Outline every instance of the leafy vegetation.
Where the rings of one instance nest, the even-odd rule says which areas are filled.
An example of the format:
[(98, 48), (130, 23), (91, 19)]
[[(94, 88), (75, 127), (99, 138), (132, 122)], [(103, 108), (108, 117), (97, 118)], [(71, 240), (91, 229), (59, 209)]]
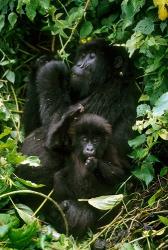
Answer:
[[(0, 205), (1, 209), (0, 220), (0, 249), (89, 249), (90, 245), (99, 236), (103, 237), (108, 239), (108, 249), (166, 249), (168, 245), (167, 195), (168, 191), (167, 181), (168, 175), (167, 155), (168, 125), (168, 69), (167, 65), (168, 55), (168, 48), (167, 44), (168, 30), (167, 20), (168, 16), (168, 0), (153, 0), (148, 1), (142, 0), (64, 0), (60, 1), (40, 0), (0, 0), (0, 96)], [(23, 191), (34, 184), (18, 179), (14, 174), (14, 167), (23, 161), (27, 161), (32, 165), (35, 159), (38, 165), (37, 159), (24, 157), (19, 151), (20, 144), (24, 137), (21, 119), (25, 95), (25, 85), (31, 65), (36, 57), (49, 51), (59, 55), (70, 64), (74, 49), (78, 42), (87, 42), (87, 40), (101, 35), (112, 43), (124, 44), (128, 50), (130, 57), (136, 55), (136, 67), (142, 71), (143, 80), (139, 87), (142, 93), (137, 110), (137, 120), (133, 128), (137, 133), (137, 137), (128, 142), (133, 149), (129, 156), (133, 159), (132, 176), (121, 186), (125, 188), (123, 205), (120, 211), (110, 224), (101, 229), (95, 236), (90, 233), (86, 236), (87, 241), (76, 243), (72, 237), (60, 236), (50, 227), (40, 222), (35, 216), (36, 212), (20, 204), (14, 204), (12, 195), (19, 190)], [(134, 177), (135, 182), (139, 182), (139, 190), (133, 194), (127, 194), (126, 188)], [(99, 200), (90, 203), (95, 206), (99, 207), (99, 202), (103, 206), (103, 201)]]

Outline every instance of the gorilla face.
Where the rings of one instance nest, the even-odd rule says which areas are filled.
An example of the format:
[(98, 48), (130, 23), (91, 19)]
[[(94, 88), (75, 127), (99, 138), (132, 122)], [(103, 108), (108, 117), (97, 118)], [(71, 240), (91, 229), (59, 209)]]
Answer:
[(72, 68), (71, 71), (71, 76), (70, 83), (72, 94), (72, 95), (76, 97), (79, 96), (80, 99), (86, 97), (89, 93), (90, 95), (90, 86), (93, 81), (93, 77), (95, 72), (96, 72), (97, 60), (97, 56), (95, 52), (88, 52), (86, 53), (82, 53), (78, 58), (77, 56), (76, 62)]

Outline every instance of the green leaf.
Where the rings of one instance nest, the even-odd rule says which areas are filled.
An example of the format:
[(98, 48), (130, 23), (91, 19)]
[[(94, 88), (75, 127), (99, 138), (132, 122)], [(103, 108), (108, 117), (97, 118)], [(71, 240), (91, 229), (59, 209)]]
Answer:
[(80, 38), (84, 38), (88, 36), (88, 34), (89, 36), (92, 31), (93, 30), (93, 26), (91, 22), (89, 21), (85, 21), (80, 30)]
[(143, 144), (143, 142), (144, 144), (146, 140), (146, 136), (147, 135), (143, 134), (139, 136), (137, 136), (137, 137), (133, 139), (128, 141), (129, 146), (135, 148)]
[(145, 0), (128, 0), (130, 1), (126, 0), (123, 0), (121, 5), (123, 21), (123, 29), (127, 28), (129, 26), (133, 23), (134, 17), (136, 14), (137, 13), (139, 12), (141, 7), (145, 4)]
[(26, 4), (26, 14), (31, 21), (33, 21), (36, 15), (36, 10), (38, 6), (38, 2), (39, 4), (38, 0), (30, 0), (29, 3)]
[(48, 10), (50, 6), (50, 0), (39, 0), (39, 3), (40, 7), (44, 9), (44, 10)]
[(128, 155), (133, 159), (143, 160), (141, 159), (143, 159), (148, 155), (149, 151), (147, 148), (138, 148), (140, 147), (137, 148), (132, 152)]
[(135, 32), (145, 34), (143, 35), (148, 35), (152, 33), (154, 30), (154, 23), (151, 18), (145, 17), (144, 19), (138, 22), (134, 30)]
[(137, 117), (145, 116), (147, 113), (151, 111), (151, 109), (149, 105), (145, 104), (142, 104), (138, 106), (137, 109)]
[(160, 176), (162, 177), (168, 174), (168, 167), (166, 166), (167, 167), (163, 167), (160, 172)]
[(31, 214), (27, 213), (27, 211), (22, 208), (23, 209), (21, 209), (16, 206), (15, 207), (15, 208), (20, 217), (26, 224), (30, 224), (35, 221), (38, 220)]
[(17, 227), (19, 224), (19, 219), (15, 216), (7, 214), (2, 213), (1, 215), (0, 213), (0, 238), (3, 238), (9, 230), (11, 228)]
[(6, 75), (7, 80), (13, 83), (15, 82), (15, 73), (13, 71), (7, 70), (5, 75)]
[(34, 235), (37, 233), (39, 226), (38, 222), (36, 221), (35, 220), (32, 224), (24, 225), (20, 228), (18, 229), (12, 229), (10, 230), (8, 236), (9, 234), (9, 240), (10, 238), (13, 247), (20, 248), (22, 249), (30, 244)]
[(168, 130), (164, 129), (162, 129), (158, 131), (159, 136), (164, 140), (168, 140)]
[(160, 221), (166, 226), (168, 226), (168, 218), (167, 217), (159, 216)]
[(155, 116), (159, 116), (163, 115), (165, 111), (168, 111), (168, 92), (165, 93), (156, 101), (155, 106), (153, 109), (153, 115)]
[(158, 191), (153, 195), (152, 196), (148, 201), (149, 206), (152, 207), (153, 205), (156, 201), (156, 199), (160, 198), (163, 194), (163, 190), (162, 189), (158, 189), (160, 190), (156, 190)]
[(144, 166), (142, 165), (141, 169), (136, 169), (138, 170), (133, 171), (133, 174), (139, 179), (145, 182), (145, 183), (147, 187), (152, 180), (153, 180), (154, 176), (154, 168), (151, 166)]
[(0, 33), (5, 24), (5, 15), (0, 15)]
[(17, 21), (17, 14), (13, 12), (11, 12), (8, 16), (8, 20), (12, 28), (13, 28), (15, 24)]
[(10, 134), (12, 130), (10, 129), (12, 128), (5, 128), (4, 130), (0, 135), (0, 139), (1, 139)]
[(123, 195), (121, 194), (117, 195), (114, 195), (102, 196), (94, 198), (89, 199), (88, 202), (89, 204), (98, 209), (103, 210), (108, 210), (112, 209), (120, 203), (123, 199)]
[(0, 63), (1, 66), (5, 66), (11, 64), (13, 64), (17, 61), (13, 59), (8, 59), (10, 60), (5, 60), (1, 62)]
[(140, 33), (135, 32), (134, 34), (133, 32), (133, 34), (129, 40), (127, 40), (126, 45), (126, 46), (128, 49), (128, 50), (130, 57), (132, 56), (135, 51), (141, 47), (144, 42), (143, 38), (144, 38), (142, 34)]
[(23, 178), (16, 177), (18, 181), (27, 186), (33, 188), (40, 188), (46, 185), (43, 184), (37, 184), (27, 180), (21, 179)]

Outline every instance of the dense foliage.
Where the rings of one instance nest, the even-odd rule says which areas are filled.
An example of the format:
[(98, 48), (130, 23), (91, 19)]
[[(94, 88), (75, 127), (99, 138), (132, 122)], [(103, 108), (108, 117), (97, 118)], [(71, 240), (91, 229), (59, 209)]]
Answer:
[[(89, 245), (100, 235), (109, 238), (109, 249), (166, 249), (168, 243), (167, 230), (168, 226), (167, 211), (167, 193), (168, 161), (167, 157), (168, 123), (168, 68), (167, 64), (168, 56), (168, 27), (167, 23), (168, 13), (168, 0), (85, 0), (57, 0), (0, 0), (0, 114), (0, 208), (11, 208), (6, 212), (0, 214), (0, 249), (40, 249), (89, 249)], [(137, 121), (133, 128), (139, 135), (128, 143), (133, 148), (130, 156), (133, 160), (132, 173), (142, 184), (141, 189), (130, 202), (124, 205), (126, 212), (122, 210), (118, 216), (97, 235), (91, 240), (82, 244), (77, 248), (75, 241), (62, 235), (58, 240), (52, 228), (41, 225), (29, 208), (14, 204), (12, 198), (16, 190), (22, 190), (34, 184), (18, 179), (14, 174), (14, 167), (21, 162), (25, 161), (38, 163), (37, 159), (27, 158), (19, 153), (19, 147), (24, 137), (21, 119), (25, 95), (25, 85), (31, 65), (37, 56), (50, 52), (57, 54), (70, 65), (74, 49), (78, 42), (85, 42), (93, 37), (104, 37), (112, 43), (125, 45), (128, 50), (130, 57), (136, 55), (136, 66), (142, 73), (143, 79), (139, 85), (142, 94), (137, 109)], [(138, 205), (134, 201), (139, 200)], [(122, 235), (118, 234), (119, 230)]]

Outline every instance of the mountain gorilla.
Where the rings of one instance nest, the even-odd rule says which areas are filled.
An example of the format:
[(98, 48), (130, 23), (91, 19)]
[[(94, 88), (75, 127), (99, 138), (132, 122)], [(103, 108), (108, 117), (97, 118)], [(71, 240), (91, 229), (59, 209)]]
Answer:
[[(75, 120), (70, 127), (68, 134), (70, 138), (71, 146), (71, 152), (70, 157), (67, 158), (62, 169), (56, 172), (54, 176), (54, 194), (55, 198), (61, 205), (64, 210), (68, 223), (70, 232), (76, 235), (81, 235), (89, 228), (93, 229), (96, 224), (99, 215), (98, 211), (84, 202), (79, 202), (78, 199), (84, 199), (102, 195), (112, 194), (114, 191), (117, 184), (129, 173), (127, 161), (122, 157), (120, 157), (118, 152), (111, 142), (111, 125), (103, 118), (94, 114), (83, 114), (79, 119)], [(55, 217), (56, 219), (55, 210), (50, 210), (48, 213), (52, 224)], [(56, 228), (58, 229), (58, 221), (55, 219)]]

